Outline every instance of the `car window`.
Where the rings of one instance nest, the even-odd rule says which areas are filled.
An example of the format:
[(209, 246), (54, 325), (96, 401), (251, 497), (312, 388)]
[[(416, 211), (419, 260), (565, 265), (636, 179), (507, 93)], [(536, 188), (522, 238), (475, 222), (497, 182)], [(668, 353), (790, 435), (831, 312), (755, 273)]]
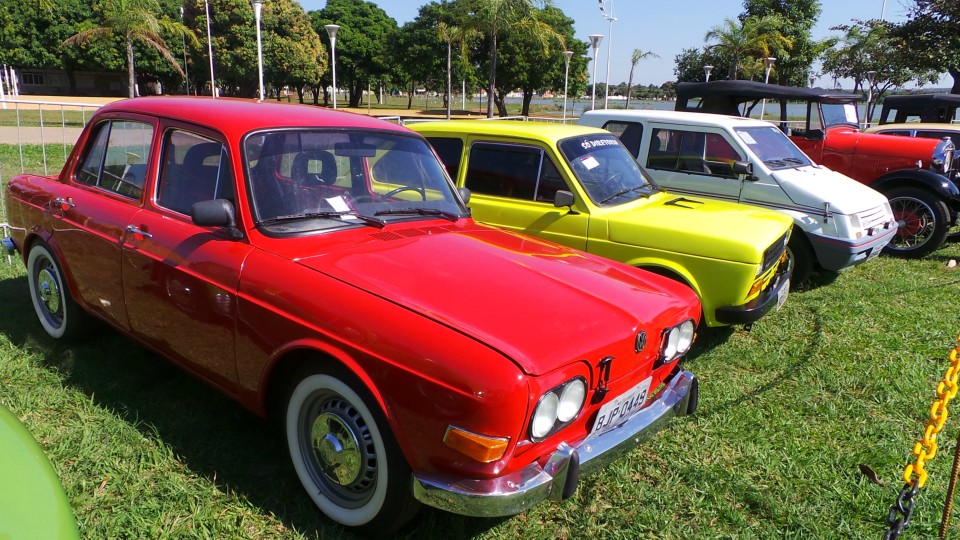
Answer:
[(609, 121), (604, 124), (603, 128), (617, 136), (634, 158), (639, 157), (640, 145), (642, 139), (643, 127), (640, 123), (617, 121)]
[(161, 158), (162, 165), (157, 190), (157, 205), (189, 216), (193, 203), (215, 199), (226, 199), (235, 203), (233, 175), (226, 154), (226, 149), (221, 143), (183, 130), (174, 129), (168, 131), (164, 136)]
[(917, 130), (916, 135), (918, 137), (941, 139), (945, 137), (949, 137), (956, 143), (960, 142), (960, 130), (956, 131), (930, 130)]
[(593, 133), (561, 140), (558, 145), (562, 155), (591, 200), (599, 206), (623, 204), (655, 193), (658, 189), (654, 182), (618, 140), (614, 135), (607, 133)]
[(443, 163), (450, 177), (456, 181), (458, 177), (460, 164), (463, 148), (463, 142), (460, 138), (437, 137), (427, 137), (427, 139), (435, 150)]
[(471, 145), (465, 186), (474, 193), (499, 196), (517, 199), (549, 202), (553, 200), (556, 191), (568, 189), (556, 166), (541, 148), (530, 146), (510, 144), (479, 142)]
[(293, 234), (367, 224), (380, 226), (387, 221), (421, 219), (425, 216), (465, 217), (466, 213), (434, 152), (423, 139), (403, 134), (347, 130), (289, 129), (253, 133), (246, 137), (242, 145), (248, 189), (248, 199), (258, 225), (268, 233)]
[(877, 132), (884, 135), (902, 136), (909, 137), (913, 136), (912, 131), (908, 130), (884, 130)]
[(98, 126), (93, 142), (87, 150), (75, 178), (77, 182), (106, 190), (131, 199), (140, 199), (146, 177), (147, 166), (153, 134), (153, 127), (146, 123), (131, 121), (107, 121)]
[(742, 159), (738, 152), (722, 134), (690, 130), (655, 128), (651, 133), (652, 141), (647, 158), (647, 166), (652, 169), (678, 171), (729, 178), (735, 178), (732, 165), (734, 161)]
[(809, 159), (782, 131), (772, 126), (764, 126), (762, 127), (743, 127), (735, 128), (734, 132), (749, 149), (770, 169), (781, 169), (812, 165)]

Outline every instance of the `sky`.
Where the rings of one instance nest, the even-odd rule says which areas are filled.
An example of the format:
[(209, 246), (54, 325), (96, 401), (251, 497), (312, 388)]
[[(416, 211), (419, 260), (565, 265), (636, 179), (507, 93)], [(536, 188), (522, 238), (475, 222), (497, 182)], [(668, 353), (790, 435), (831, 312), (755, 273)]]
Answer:
[[(736, 18), (743, 10), (743, 0), (688, 0), (675, 4), (671, 1), (623, 0), (605, 0), (617, 20), (610, 23), (600, 13), (598, 0), (553, 0), (554, 5), (575, 21), (575, 37), (586, 42), (591, 34), (604, 34), (599, 50), (596, 77), (598, 82), (606, 81), (607, 62), (610, 57), (609, 80), (611, 86), (628, 81), (631, 53), (635, 48), (656, 53), (660, 57), (641, 60), (635, 69), (634, 84), (657, 85), (674, 80), (674, 58), (685, 48), (703, 48), (705, 32), (722, 23), (725, 18)], [(905, 20), (908, 7), (913, 4), (913, 0), (821, 0), (821, 16), (812, 32), (815, 39), (841, 35), (839, 31), (831, 31), (830, 27), (850, 23), (852, 19), (864, 20), (882, 17), (889, 21), (898, 22)], [(372, 0), (401, 25), (416, 18), (419, 8), (428, 0)], [(326, 5), (326, 0), (299, 0), (306, 12), (321, 9)], [(816, 86), (832, 86), (832, 78), (820, 77)], [(594, 65), (589, 66), (592, 76)], [(613, 39), (609, 39), (611, 28)]]

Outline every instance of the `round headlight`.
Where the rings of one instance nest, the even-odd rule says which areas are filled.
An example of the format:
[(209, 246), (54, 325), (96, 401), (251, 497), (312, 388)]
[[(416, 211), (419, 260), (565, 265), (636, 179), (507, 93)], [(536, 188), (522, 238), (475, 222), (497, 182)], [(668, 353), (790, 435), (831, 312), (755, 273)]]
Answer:
[(676, 356), (680, 339), (680, 332), (677, 327), (673, 327), (669, 331), (664, 348), (664, 356), (666, 360), (670, 360)]
[(693, 321), (689, 320), (680, 325), (679, 330), (679, 335), (678, 352), (681, 354), (685, 354), (690, 348), (693, 342), (695, 327)]
[(560, 400), (556, 393), (552, 392), (548, 392), (540, 401), (534, 413), (531, 428), (531, 435), (535, 438), (542, 438), (551, 432), (557, 420), (557, 413)]
[(564, 387), (560, 396), (557, 411), (557, 419), (561, 422), (568, 422), (574, 419), (579, 413), (584, 402), (586, 393), (586, 385), (582, 379), (577, 378), (573, 380)]

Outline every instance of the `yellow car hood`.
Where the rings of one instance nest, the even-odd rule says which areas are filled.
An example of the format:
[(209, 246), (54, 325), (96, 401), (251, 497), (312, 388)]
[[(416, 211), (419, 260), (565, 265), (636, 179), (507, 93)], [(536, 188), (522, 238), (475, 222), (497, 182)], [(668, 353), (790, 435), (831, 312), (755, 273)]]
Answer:
[(625, 205), (607, 209), (605, 215), (610, 242), (643, 245), (652, 248), (696, 254), (700, 256), (731, 260), (747, 263), (759, 263), (758, 256), (792, 226), (792, 218), (782, 213), (746, 205), (663, 192)]

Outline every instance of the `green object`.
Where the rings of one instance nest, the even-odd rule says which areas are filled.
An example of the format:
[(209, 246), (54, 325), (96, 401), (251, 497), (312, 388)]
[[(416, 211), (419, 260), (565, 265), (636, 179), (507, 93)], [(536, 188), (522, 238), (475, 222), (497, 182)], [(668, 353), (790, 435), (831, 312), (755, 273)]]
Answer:
[(0, 484), (0, 540), (77, 539), (79, 535), (75, 519), (68, 501), (54, 469), (38, 444), (18, 419), (6, 407), (0, 406)]

